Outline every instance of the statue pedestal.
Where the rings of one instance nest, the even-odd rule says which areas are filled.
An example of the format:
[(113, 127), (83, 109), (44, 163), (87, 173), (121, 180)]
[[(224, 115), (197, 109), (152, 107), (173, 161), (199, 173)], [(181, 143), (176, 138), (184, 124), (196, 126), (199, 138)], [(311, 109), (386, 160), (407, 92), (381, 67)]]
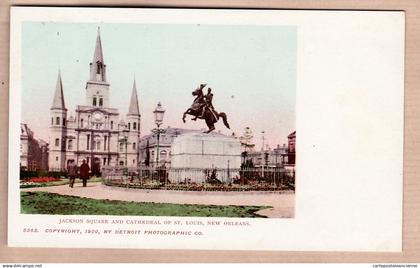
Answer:
[(169, 172), (169, 180), (173, 183), (203, 183), (215, 169), (217, 179), (225, 184), (231, 182), (235, 177), (239, 178), (239, 171), (241, 163), (241, 145), (239, 141), (233, 137), (226, 136), (214, 133), (207, 134), (201, 133), (186, 133), (179, 136), (173, 141), (171, 149), (171, 166)]

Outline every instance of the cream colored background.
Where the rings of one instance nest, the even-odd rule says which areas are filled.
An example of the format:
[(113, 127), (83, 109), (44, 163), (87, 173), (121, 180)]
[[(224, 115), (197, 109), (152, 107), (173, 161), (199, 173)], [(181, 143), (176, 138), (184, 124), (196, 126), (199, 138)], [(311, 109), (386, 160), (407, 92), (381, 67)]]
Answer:
[[(404, 12), (314, 11), (282, 11), (276, 10), (254, 11), (245, 10), (131, 9), (103, 9), (39, 8), (17, 7), (12, 9), (11, 28), (11, 48), (10, 104), (20, 104), (24, 90), (21, 79), (22, 48), (21, 23), (25, 21), (105, 22), (136, 23), (246, 25), (297, 25), (297, 43), (296, 132), (300, 133), (297, 148), (296, 210), (294, 219), (247, 219), (252, 225), (247, 228), (207, 227), (201, 230), (206, 234), (201, 237), (140, 236), (133, 237), (109, 236), (81, 237), (70, 235), (29, 235), (23, 232), (23, 228), (60, 228), (57, 224), (59, 216), (20, 215), (19, 188), (17, 177), (19, 168), (19, 150), (10, 150), (9, 169), (9, 223), (15, 228), (8, 228), (10, 246), (89, 247), (184, 249), (298, 250), (401, 251), (403, 120)], [(19, 148), (20, 126), (18, 120), (9, 121), (9, 148)], [(19, 105), (12, 105), (9, 110), (12, 118), (21, 118)], [(185, 225), (164, 227), (173, 230), (198, 230)], [(85, 223), (84, 228), (92, 227)], [(105, 216), (95, 218), (111, 218)]]
[[(79, 261), (153, 261), (216, 261), (214, 260), (224, 261), (316, 261), (324, 260), (333, 261), (380, 261), (375, 258), (381, 256), (380, 254), (366, 254), (342, 253), (338, 254), (318, 253), (256, 252), (250, 253), (232, 252), (226, 253), (218, 251), (210, 252), (187, 252), (166, 251), (162, 256), (162, 251), (115, 250), (111, 251), (103, 250), (67, 250), (64, 252), (74, 252), (80, 258)], [(412, 209), (418, 208), (418, 203), (413, 202), (407, 206), (416, 190), (419, 186), (415, 179), (415, 170), (416, 166), (412, 164), (416, 159), (416, 154), (414, 138), (415, 122), (413, 117), (414, 113), (412, 110), (415, 95), (410, 90), (410, 84), (406, 84), (406, 104), (405, 167), (405, 214), (404, 231), (407, 235), (407, 228), (412, 230), (411, 236), (404, 235), (404, 253), (399, 253), (383, 255), (381, 261), (408, 261), (408, 259), (402, 259), (405, 255), (413, 260), (416, 256), (413, 254), (418, 248), (418, 232), (415, 215)], [(56, 250), (43, 250), (31, 249), (24, 258), (42, 256), (53, 258), (51, 261), (70, 261), (74, 258), (66, 254), (61, 256), (61, 259), (56, 258), (58, 253), (50, 254)], [(414, 78), (410, 64), (417, 54), (411, 52), (411, 41), (414, 35), (409, 35), (413, 25), (408, 24), (407, 27), (408, 34), (407, 39), (407, 54), (409, 55), (406, 60), (407, 67), (406, 78), (406, 83)], [(22, 249), (8, 249), (6, 250), (15, 254), (16, 260), (23, 260)], [(2, 118), (2, 124), (7, 128), (6, 111), (1, 114)], [(2, 157), (3, 161), (1, 163), (4, 171), (6, 166), (6, 151), (4, 151)], [(6, 185), (6, 173), (2, 171), (4, 178), (2, 181), (5, 191)], [(7, 83), (6, 82), (2, 89), (7, 97)], [(7, 70), (7, 51), (5, 54), (5, 70)], [(406, 15), (407, 22), (410, 21), (409, 11)], [(2, 195), (3, 201), (4, 205), (6, 201), (6, 195)], [(1, 135), (7, 137), (6, 132), (2, 130)], [(105, 252), (109, 254), (98, 256), (96, 253), (100, 254)], [(411, 5), (411, 10), (416, 10), (417, 7)], [(2, 247), (1, 255), (7, 252)], [(413, 177), (411, 183), (407, 185), (410, 180), (410, 174)], [(8, 40), (7, 31), (4, 35), (6, 40)], [(1, 9), (2, 13), (9, 13), (3, 9)], [(3, 208), (2, 213), (6, 216), (6, 212)], [(284, 4), (292, 4), (285, 1)], [(323, 2), (324, 6), (329, 2)], [(7, 81), (6, 77), (1, 81)], [(190, 258), (191, 254), (196, 258)], [(116, 255), (110, 254), (115, 251)], [(392, 2), (388, 2), (390, 6), (391, 7)], [(40, 261), (47, 259), (36, 259)], [(329, 6), (336, 8), (339, 6)], [(7, 108), (7, 98), (5, 101)], [(407, 154), (408, 150), (412, 154)], [(411, 211), (411, 216), (407, 213)], [(379, 8), (372, 6), (370, 8)], [(308, 8), (312, 6), (304, 6)], [(6, 140), (2, 138), (2, 142)], [(375, 2), (370, 2), (371, 5)]]

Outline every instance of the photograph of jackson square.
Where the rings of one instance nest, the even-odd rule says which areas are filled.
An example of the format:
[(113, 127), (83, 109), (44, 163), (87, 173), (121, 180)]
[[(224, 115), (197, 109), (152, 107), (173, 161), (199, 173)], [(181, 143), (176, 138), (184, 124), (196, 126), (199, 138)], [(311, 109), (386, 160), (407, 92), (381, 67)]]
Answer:
[(293, 26), (141, 24), (26, 22), (22, 24), (22, 86), (20, 150), (20, 172), (21, 214), (167, 216), (273, 218), (293, 218), (295, 204), (296, 150), (296, 135), (295, 126), (297, 29)]

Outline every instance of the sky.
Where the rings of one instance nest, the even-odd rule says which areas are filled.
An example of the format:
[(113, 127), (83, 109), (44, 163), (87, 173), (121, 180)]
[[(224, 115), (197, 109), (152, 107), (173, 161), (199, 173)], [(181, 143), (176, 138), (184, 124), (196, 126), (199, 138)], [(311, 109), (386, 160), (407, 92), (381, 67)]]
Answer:
[(221, 120), (216, 125), (216, 131), (226, 134), (234, 133), (239, 137), (244, 131), (245, 127), (250, 127), (254, 134), (253, 142), (260, 148), (262, 143), (262, 131), (264, 131), (265, 144), (273, 148), (277, 145), (287, 143), (287, 135), (295, 130), (296, 70), (297, 31), (295, 26), (215, 25), (195, 25), (155, 24), (24, 22), (22, 28), (22, 122), (27, 123), (34, 132), (36, 137), (49, 141), (50, 108), (52, 103), (59, 69), (61, 71), (66, 107), (68, 111), (68, 117), (73, 114), (77, 105), (85, 105), (85, 88), (89, 75), (89, 64), (93, 56), (98, 26), (100, 28), (104, 60), (107, 67), (107, 79), (110, 84), (110, 107), (118, 108), (122, 117), (127, 114), (134, 79), (136, 79), (141, 116), (141, 135), (147, 135), (154, 126), (153, 111), (159, 100), (166, 111), (163, 126), (197, 129), (207, 128), (204, 120), (182, 122), (182, 114), (190, 106), (194, 99), (191, 93), (200, 83), (207, 83), (214, 93), (213, 104), (216, 110), (227, 114), (231, 130), (225, 128)]

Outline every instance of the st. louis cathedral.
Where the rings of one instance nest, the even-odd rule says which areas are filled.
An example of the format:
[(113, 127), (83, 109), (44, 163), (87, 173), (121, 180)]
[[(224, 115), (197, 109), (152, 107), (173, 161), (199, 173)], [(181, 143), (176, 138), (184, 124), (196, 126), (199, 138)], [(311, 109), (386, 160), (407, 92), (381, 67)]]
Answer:
[(99, 28), (96, 40), (96, 45), (92, 61), (90, 65), (90, 78), (87, 82), (85, 88), (86, 100), (84, 105), (78, 105), (75, 111), (75, 116), (67, 116), (67, 109), (65, 105), (64, 92), (61, 76), (59, 73), (52, 105), (50, 110), (51, 114), (50, 123), (50, 137), (49, 170), (66, 170), (68, 161), (75, 160), (79, 167), (83, 160), (87, 161), (93, 172), (99, 172), (101, 167), (106, 166), (126, 165), (130, 167), (137, 167), (139, 159), (138, 147), (140, 136), (140, 116), (136, 85), (134, 80), (128, 111), (124, 120), (120, 119), (120, 115), (118, 109), (110, 107), (109, 97), (110, 85), (107, 79), (107, 73), (103, 55)]

